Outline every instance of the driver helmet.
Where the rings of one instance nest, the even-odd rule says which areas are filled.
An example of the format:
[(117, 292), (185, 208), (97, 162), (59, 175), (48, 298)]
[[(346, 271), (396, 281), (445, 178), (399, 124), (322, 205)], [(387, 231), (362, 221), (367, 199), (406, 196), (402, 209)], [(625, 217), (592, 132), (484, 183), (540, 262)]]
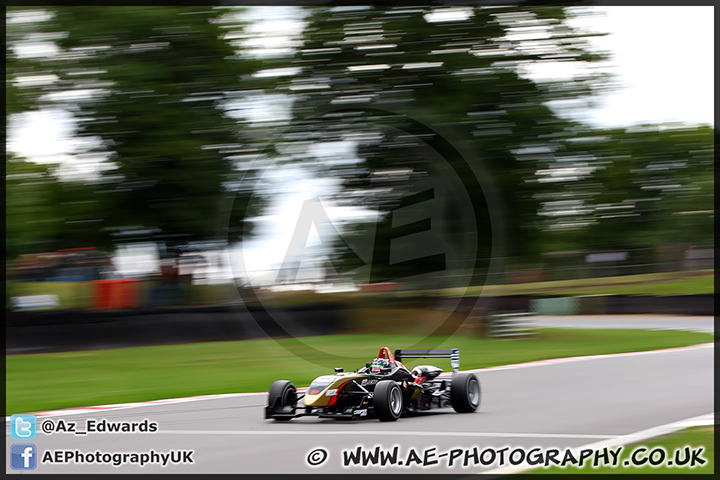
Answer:
[(390, 361), (384, 358), (376, 358), (372, 361), (371, 366), (371, 372), (374, 373), (380, 373), (383, 369), (387, 369), (390, 368)]

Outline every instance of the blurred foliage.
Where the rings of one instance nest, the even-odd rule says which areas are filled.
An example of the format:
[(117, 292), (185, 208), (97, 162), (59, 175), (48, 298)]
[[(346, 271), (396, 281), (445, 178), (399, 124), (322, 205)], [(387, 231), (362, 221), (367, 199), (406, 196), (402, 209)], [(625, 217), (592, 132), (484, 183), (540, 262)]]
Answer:
[[(343, 204), (362, 204), (386, 214), (396, 208), (401, 198), (418, 193), (414, 185), (433, 177), (438, 163), (447, 162), (468, 196), (480, 232), (474, 256), (484, 260), (499, 252), (509, 255), (537, 255), (537, 241), (541, 232), (535, 216), (541, 204), (533, 194), (545, 185), (526, 182), (549, 156), (532, 154), (538, 147), (551, 151), (566, 136), (570, 123), (558, 117), (546, 104), (552, 100), (566, 100), (587, 96), (604, 85), (605, 77), (598, 73), (583, 74), (569, 80), (536, 82), (523, 75), (523, 68), (547, 62), (574, 62), (585, 66), (604, 57), (587, 49), (587, 36), (573, 31), (563, 21), (566, 13), (562, 8), (520, 7), (468, 8), (468, 15), (447, 21), (430, 21), (429, 15), (453, 10), (409, 7), (360, 8), (312, 8), (303, 46), (298, 52), (294, 63), (302, 70), (284, 86), (296, 98), (294, 110), (301, 142), (331, 142), (357, 138), (359, 165), (331, 165), (322, 173), (340, 176), (345, 188), (337, 198)], [(459, 205), (449, 205), (445, 225), (452, 243), (460, 244), (464, 230)], [(389, 214), (378, 225), (377, 235), (384, 240), (375, 246), (387, 249), (381, 256), (388, 257), (393, 233)], [(379, 281), (407, 276), (407, 264), (381, 271), (373, 265), (377, 273), (371, 279)], [(443, 151), (438, 143), (442, 127), (450, 130), (449, 147)], [(409, 172), (405, 177), (378, 177), (385, 170), (397, 169)], [(499, 229), (501, 242), (492, 249), (491, 229)]]
[(49, 247), (50, 239), (58, 233), (62, 227), (60, 218), (56, 214), (52, 193), (57, 187), (58, 181), (51, 174), (46, 166), (24, 161), (9, 155), (5, 165), (6, 181), (6, 259), (10, 261), (22, 253), (30, 251), (43, 251)]
[[(21, 59), (16, 50), (17, 46), (24, 42), (31, 47), (45, 44), (51, 39), (41, 34), (39, 25), (50, 17), (49, 13), (43, 9), (32, 9), (16, 6), (7, 6), (6, 11), (5, 40), (6, 64), (6, 116), (26, 111), (35, 107), (35, 98), (41, 94), (41, 85), (50, 80), (51, 72), (38, 61), (35, 56), (31, 54)], [(21, 82), (24, 77), (25, 81)]]
[[(304, 10), (306, 23), (302, 42), (293, 56), (260, 57), (246, 54), (242, 41), (248, 37), (243, 9), (228, 7), (9, 7), (6, 16), (6, 114), (8, 118), (32, 109), (58, 109), (70, 112), (78, 124), (73, 162), (95, 164), (95, 171), (62, 178), (61, 169), (6, 157), (8, 260), (24, 252), (85, 245), (108, 248), (123, 241), (162, 242), (171, 256), (193, 244), (216, 245), (239, 241), (251, 234), (249, 218), (263, 210), (266, 198), (279, 192), (262, 184), (262, 169), (275, 160), (300, 162), (320, 177), (334, 177), (342, 188), (332, 199), (337, 205), (360, 207), (380, 214), (377, 224), (346, 220), (333, 257), (352, 269), (360, 264), (352, 239), (374, 234), (371, 281), (388, 281), (438, 269), (438, 256), (391, 263), (391, 245), (398, 238), (425, 229), (422, 214), (399, 228), (394, 214), (413, 199), (441, 199), (430, 220), (446, 234), (447, 245), (475, 260), (476, 273), (487, 271), (489, 257), (521, 257), (522, 261), (540, 261), (544, 252), (568, 250), (639, 249), (674, 243), (713, 244), (713, 179), (714, 129), (703, 126), (598, 129), (559, 117), (555, 106), (576, 105), (613, 86), (608, 76), (595, 67), (605, 56), (588, 47), (591, 34), (568, 27), (569, 15), (586, 15), (586, 10), (523, 5), (482, 7), (311, 7)], [(272, 99), (288, 101), (292, 115), (251, 123), (248, 112)], [(537, 79), (529, 74), (544, 64), (576, 65), (575, 76)], [(352, 142), (355, 158), (316, 153), (337, 142)], [(478, 230), (476, 239), (468, 240), (468, 211)], [(427, 204), (414, 204), (421, 214)]]
[[(228, 29), (243, 28), (227, 15), (230, 10), (210, 7), (83, 7), (53, 7), (41, 22), (20, 24), (13, 32), (10, 44), (23, 47), (41, 38), (54, 53), (34, 58), (15, 59), (7, 72), (18, 80), (41, 76), (48, 79), (35, 88), (20, 88), (21, 92), (11, 96), (8, 114), (19, 110), (21, 102), (39, 108), (59, 108), (71, 112), (78, 124), (77, 139), (83, 141), (75, 157), (101, 158), (96, 176), (67, 182), (63, 204), (93, 204), (100, 223), (86, 224), (86, 234), (91, 237), (99, 230), (115, 236), (115, 241), (155, 240), (164, 245), (169, 257), (196, 241), (224, 243), (229, 232), (237, 242), (245, 228), (245, 202), (241, 197), (235, 206), (233, 187), (240, 176), (233, 156), (250, 148), (242, 139), (242, 125), (223, 111), (231, 93), (253, 85), (239, 82), (258, 68), (258, 62), (240, 57), (235, 47), (225, 38)], [(67, 243), (77, 242), (82, 235), (66, 220), (63, 233)], [(20, 10), (16, 15), (30, 16), (39, 10)], [(63, 209), (55, 219), (66, 217)]]
[(572, 248), (631, 250), (674, 244), (712, 245), (714, 241), (714, 129), (708, 126), (666, 125), (648, 125), (623, 129), (583, 129), (570, 141), (566, 142), (555, 167), (542, 172), (541, 177), (558, 185), (552, 194), (544, 196), (541, 214), (547, 218), (544, 249), (548, 251)]
[(97, 192), (97, 185), (75, 181), (60, 181), (55, 172), (56, 168), (50, 165), (34, 163), (9, 155), (6, 164), (6, 260), (11, 261), (23, 253), (47, 252), (62, 248), (93, 247), (111, 251), (114, 247), (114, 240), (105, 226), (105, 216), (108, 206), (103, 203), (105, 197)]

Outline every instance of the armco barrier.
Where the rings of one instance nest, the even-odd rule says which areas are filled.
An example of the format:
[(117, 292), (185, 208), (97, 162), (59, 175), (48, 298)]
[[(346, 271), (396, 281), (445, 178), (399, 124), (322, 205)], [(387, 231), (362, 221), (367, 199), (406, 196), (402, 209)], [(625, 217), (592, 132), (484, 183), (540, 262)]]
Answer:
[[(614, 295), (604, 294), (571, 297), (547, 295), (542, 296), (520, 295), (512, 295), (489, 297), (450, 297), (434, 298), (426, 302), (426, 307), (450, 311), (455, 310), (473, 315), (478, 315), (486, 312), (531, 311), (537, 315), (591, 315), (614, 314), (662, 314), (685, 315), (714, 315), (714, 294), (708, 294), (655, 296), (651, 295)], [(395, 299), (387, 299), (387, 303), (392, 303)]]
[(575, 297), (535, 298), (530, 300), (530, 310), (537, 315), (599, 315), (652, 314), (687, 315), (714, 315), (714, 294), (698, 294), (696, 295), (638, 295), (634, 296), (626, 295), (596, 295)]
[(209, 341), (226, 341), (278, 337), (290, 335), (296, 337), (333, 334), (342, 330), (342, 316), (337, 305), (328, 303), (293, 307), (277, 308), (270, 310), (244, 306), (117, 310), (111, 311), (66, 311), (9, 312), (6, 316), (6, 353), (59, 351), (156, 345)]
[(715, 315), (714, 307), (715, 299), (714, 294), (699, 294), (695, 295), (671, 295), (661, 296), (647, 295), (639, 296), (613, 295), (606, 298), (605, 314), (661, 314), (684, 315)]
[(578, 304), (577, 314), (584, 315), (598, 315), (607, 313), (607, 306), (606, 308), (607, 298), (611, 295), (601, 294), (596, 295), (588, 295), (576, 297)]
[[(184, 307), (153, 309), (101, 310), (97, 311), (77, 310), (52, 310), (17, 312), (6, 312), (6, 353), (78, 350), (210, 341), (238, 340), (290, 336), (298, 337), (339, 333), (352, 326), (346, 324), (345, 305), (338, 303), (319, 303), (303, 306), (262, 308), (249, 306)], [(574, 299), (580, 314), (645, 314), (714, 315), (714, 294), (700, 295), (648, 296), (605, 296), (600, 300), (579, 297)], [(573, 311), (566, 300), (560, 297), (535, 298), (524, 295), (498, 297), (468, 297), (459, 302), (449, 302), (445, 307), (462, 310), (472, 317), (480, 318), (487, 313), (530, 311), (530, 302), (540, 302), (533, 305), (552, 306), (563, 306), (567, 312)], [(441, 300), (434, 308), (444, 308)], [(593, 310), (589, 312), (588, 301)]]
[(459, 299), (456, 297), (447, 299), (452, 303), (457, 303), (458, 307), (458, 311), (468, 311), (478, 309), (484, 311), (529, 311), (529, 301), (534, 297), (527, 295), (503, 295), (505, 296), (483, 297), (466, 297)]
[(506, 313), (495, 313), (488, 316), (488, 327), (487, 336), (491, 338), (512, 338), (527, 337), (535, 335), (536, 325), (532, 318), (533, 314), (530, 312), (508, 312)]

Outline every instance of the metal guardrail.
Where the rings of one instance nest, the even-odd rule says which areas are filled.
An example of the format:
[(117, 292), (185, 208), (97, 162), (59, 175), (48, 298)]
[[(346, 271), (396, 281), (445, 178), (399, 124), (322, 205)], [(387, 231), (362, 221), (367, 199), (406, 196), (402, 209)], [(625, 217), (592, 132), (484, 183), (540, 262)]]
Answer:
[(532, 320), (533, 312), (512, 312), (510, 313), (497, 313), (489, 315), (488, 320), (488, 336), (491, 338), (505, 338), (514, 337), (531, 336), (536, 333), (536, 323)]

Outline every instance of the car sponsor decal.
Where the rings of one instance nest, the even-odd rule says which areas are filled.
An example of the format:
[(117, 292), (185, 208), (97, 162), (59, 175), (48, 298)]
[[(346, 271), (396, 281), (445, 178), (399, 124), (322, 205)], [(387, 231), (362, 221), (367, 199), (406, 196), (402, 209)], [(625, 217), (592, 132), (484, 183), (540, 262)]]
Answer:
[[(350, 382), (350, 379), (342, 384), (336, 389), (335, 388), (335, 393), (333, 394), (328, 402), (328, 406), (331, 406), (335, 404), (337, 400), (337, 394), (346, 384)], [(328, 391), (328, 394), (330, 394), (330, 391)]]

